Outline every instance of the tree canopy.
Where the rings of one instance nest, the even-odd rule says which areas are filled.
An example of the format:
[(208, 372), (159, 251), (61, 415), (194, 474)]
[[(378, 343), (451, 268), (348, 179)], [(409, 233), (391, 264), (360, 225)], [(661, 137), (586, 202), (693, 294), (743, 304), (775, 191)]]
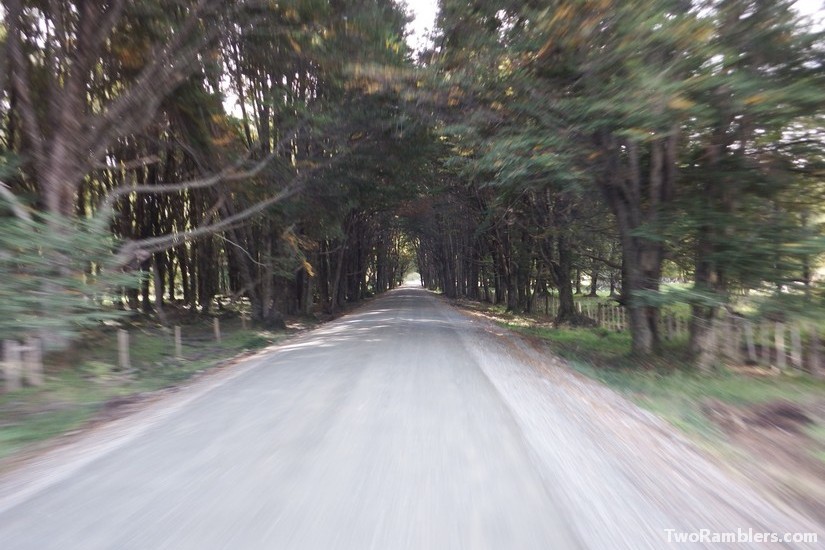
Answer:
[(791, 1), (705, 0), (503, 2), (442, 0), (430, 51), (414, 53), (404, 40), (410, 13), (393, 0), (183, 1), (156, 0), (88, 2), (7, 0), (3, 3), (0, 126), (3, 299), (0, 308), (5, 338), (99, 322), (112, 310), (141, 311), (164, 321), (169, 306), (202, 313), (230, 304), (245, 304), (258, 324), (280, 326), (284, 313), (335, 312), (345, 304), (394, 287), (414, 268), (425, 285), (451, 297), (493, 301), (513, 310), (530, 311), (542, 295), (558, 294), (557, 323), (587, 324), (572, 299), (585, 279), (593, 295), (603, 286), (628, 312), (635, 354), (658, 352), (661, 307), (678, 301), (691, 307), (691, 350), (701, 362), (714, 321), (748, 296), (759, 296), (761, 307), (810, 316), (823, 309), (822, 277), (825, 140), (825, 44), (822, 31), (795, 12)]

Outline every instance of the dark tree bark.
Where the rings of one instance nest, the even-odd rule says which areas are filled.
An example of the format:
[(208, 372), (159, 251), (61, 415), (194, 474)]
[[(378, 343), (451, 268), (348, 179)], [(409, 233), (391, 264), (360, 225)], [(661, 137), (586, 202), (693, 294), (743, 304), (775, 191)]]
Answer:
[(575, 323), (578, 317), (575, 306), (572, 279), (572, 252), (568, 241), (565, 236), (560, 235), (556, 240), (558, 256), (558, 260), (553, 266), (555, 285), (559, 292), (559, 307), (556, 319), (557, 323), (571, 322)]
[(591, 276), (589, 296), (592, 297), (597, 297), (598, 285), (600, 272), (598, 267), (594, 267), (591, 272)]
[(659, 307), (646, 303), (641, 297), (646, 293), (658, 293), (665, 250), (659, 240), (643, 236), (642, 230), (652, 231), (658, 223), (661, 209), (672, 200), (675, 183), (678, 125), (665, 136), (649, 143), (647, 158), (643, 159), (638, 143), (631, 140), (620, 140), (608, 134), (601, 134), (597, 140), (607, 159), (597, 183), (616, 218), (623, 252), (622, 299), (627, 308), (632, 338), (632, 353), (643, 355), (658, 352), (660, 341), (658, 327)]

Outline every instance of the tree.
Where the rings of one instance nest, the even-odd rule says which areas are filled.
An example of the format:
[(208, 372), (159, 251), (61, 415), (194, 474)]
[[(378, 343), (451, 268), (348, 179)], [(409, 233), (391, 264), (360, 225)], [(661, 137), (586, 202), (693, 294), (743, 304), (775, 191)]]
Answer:
[[(213, 24), (219, 13), (238, 9), (237, 5), (209, 0), (182, 5), (178, 2), (146, 2), (128, 3), (121, 0), (102, 2), (51, 2), (47, 4), (10, 0), (7, 5), (7, 47), (12, 88), (24, 135), (28, 162), (45, 209), (52, 214), (73, 215), (76, 195), (84, 178), (99, 166), (118, 138), (137, 132), (151, 122), (164, 99), (179, 86), (197, 69), (200, 56), (214, 44), (219, 27)], [(115, 68), (123, 73), (118, 86), (107, 86), (108, 75), (102, 68)], [(104, 96), (86, 93), (99, 87), (109, 88)], [(124, 37), (138, 38), (133, 43)]]
[[(809, 119), (821, 110), (821, 36), (804, 31), (788, 5), (740, 1), (709, 2), (700, 6), (677, 0), (651, 2), (597, 3), (558, 2), (538, 7), (527, 1), (502, 5), (447, 3), (441, 13), (441, 58), (434, 71), (447, 85), (447, 103), (461, 113), (461, 120), (447, 127), (456, 145), (451, 163), (462, 167), (465, 177), (498, 186), (500, 198), (510, 193), (550, 192), (549, 204), (566, 204), (574, 214), (536, 240), (546, 247), (555, 239), (560, 253), (569, 247), (586, 259), (588, 236), (570, 231), (583, 216), (575, 207), (578, 200), (593, 203), (592, 190), (597, 190), (612, 213), (621, 245), (621, 262), (611, 261), (613, 268), (621, 267), (622, 302), (628, 307), (634, 353), (643, 354), (658, 350), (659, 306), (671, 300), (684, 300), (694, 305), (693, 350), (707, 349), (700, 338), (730, 291), (721, 280), (739, 279), (751, 286), (766, 282), (785, 287), (805, 269), (798, 261), (818, 253), (809, 247), (788, 247), (793, 233), (810, 236), (798, 217), (786, 208), (794, 172), (811, 173), (812, 152), (822, 150), (822, 140), (798, 128), (817, 126)], [(664, 261), (695, 256), (696, 288), (690, 293), (660, 293)], [(531, 210), (513, 207), (508, 201), (509, 226), (548, 227), (553, 225), (548, 217), (522, 222)], [(555, 277), (564, 297), (570, 276), (566, 267)], [(766, 233), (757, 248), (747, 239)], [(562, 308), (572, 308), (572, 299), (562, 299)], [(502, 262), (499, 272), (512, 271)]]
[[(13, 195), (30, 197), (58, 233), (74, 231), (75, 221), (109, 216), (119, 248), (113, 259), (125, 267), (148, 274), (137, 288), (123, 288), (127, 306), (164, 317), (164, 301), (174, 301), (180, 288), (184, 305), (207, 313), (217, 295), (249, 300), (254, 320), (273, 327), (282, 323), (280, 312), (298, 307), (307, 312), (315, 299), (309, 280), (316, 276), (318, 242), (304, 237), (310, 233), (325, 242), (350, 215), (350, 206), (319, 203), (345, 175), (353, 180), (338, 191), (344, 196), (355, 191), (356, 179), (346, 170), (369, 149), (376, 158), (405, 137), (396, 132), (403, 117), (399, 93), (375, 94), (374, 78), (341, 54), (346, 51), (374, 72), (408, 62), (401, 38), (405, 16), (392, 2), (340, 2), (324, 6), (310, 0), (271, 4), (252, 2), (171, 2), (152, 0), (130, 3), (114, 0), (110, 2), (10, 2), (4, 21), (10, 80), (3, 82), (10, 109), (0, 129), (6, 152), (21, 160), (9, 178)], [(361, 265), (354, 276), (343, 270), (350, 288), (342, 296), (356, 300), (365, 288), (371, 255), (389, 258), (398, 240), (382, 234), (380, 249), (361, 239), (355, 255), (342, 245), (342, 262)], [(60, 285), (74, 272), (74, 258), (59, 249), (49, 249), (51, 264), (62, 267), (63, 277), (44, 282), (56, 295), (70, 291)], [(375, 195), (365, 191), (353, 207), (364, 220), (376, 217), (367, 212)], [(241, 118), (235, 121), (224, 109), (226, 92), (237, 95)], [(314, 205), (328, 216), (330, 227), (316, 231), (310, 227), (319, 217)]]
[[(139, 275), (124, 273), (117, 268), (113, 252), (114, 244), (106, 219), (98, 218), (71, 220), (53, 214), (34, 212), (16, 199), (1, 182), (3, 192), (0, 201), (0, 270), (2, 281), (0, 285), (0, 340), (47, 336), (43, 341), (47, 347), (59, 347), (77, 335), (80, 330), (119, 317), (118, 311), (102, 308), (102, 303), (115, 285), (136, 285)], [(56, 267), (50, 260), (56, 251), (66, 255), (69, 263)], [(59, 281), (64, 291), (59, 293), (46, 293), (42, 290), (53, 281)], [(63, 224), (71, 224), (57, 233), (54, 228)]]
[(700, 68), (701, 84), (694, 87), (688, 101), (693, 104), (688, 147), (690, 163), (685, 172), (685, 194), (692, 226), (679, 225), (694, 238), (694, 287), (686, 299), (692, 306), (690, 349), (705, 369), (716, 359), (715, 326), (722, 307), (731, 303), (731, 292), (767, 286), (791, 291), (801, 280), (804, 269), (798, 251), (819, 252), (804, 221), (807, 202), (817, 193), (804, 176), (811, 166), (807, 160), (822, 152), (822, 138), (799, 130), (815, 119), (825, 105), (821, 90), (825, 77), (821, 60), (821, 36), (806, 32), (789, 2), (753, 2), (745, 0), (728, 0), (712, 4), (716, 13), (707, 23), (714, 25), (713, 37), (707, 45), (707, 62)]

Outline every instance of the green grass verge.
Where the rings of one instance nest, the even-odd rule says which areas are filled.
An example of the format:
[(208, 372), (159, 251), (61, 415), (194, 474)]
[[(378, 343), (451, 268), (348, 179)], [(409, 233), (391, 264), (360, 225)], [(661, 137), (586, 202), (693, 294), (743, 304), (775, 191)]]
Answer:
[[(183, 358), (175, 358), (174, 342), (170, 331), (154, 326), (134, 326), (130, 328), (130, 352), (131, 368), (127, 373), (118, 369), (116, 334), (112, 331), (102, 331), (78, 343), (70, 353), (47, 358), (45, 385), (35, 388), (28, 387), (16, 392), (0, 394), (0, 459), (7, 457), (30, 445), (76, 429), (94, 417), (108, 401), (119, 397), (162, 389), (182, 382), (199, 372), (213, 368), (223, 361), (245, 351), (265, 347), (285, 338), (287, 334), (242, 329), (238, 320), (222, 322), (222, 339), (220, 344), (213, 339), (211, 323), (195, 322), (182, 327)], [(64, 365), (56, 367), (57, 361)]]
[(713, 400), (740, 407), (777, 400), (786, 400), (805, 405), (825, 398), (825, 382), (801, 375), (780, 375), (758, 376), (722, 369), (710, 375), (701, 374), (692, 369), (685, 350), (686, 341), (666, 342), (662, 355), (641, 360), (630, 355), (630, 336), (628, 332), (617, 333), (598, 328), (593, 329), (552, 328), (525, 324), (522, 316), (516, 322), (498, 321), (502, 326), (544, 340), (577, 371), (603, 383), (686, 432), (709, 438), (716, 438), (720, 433), (703, 411), (703, 404)]

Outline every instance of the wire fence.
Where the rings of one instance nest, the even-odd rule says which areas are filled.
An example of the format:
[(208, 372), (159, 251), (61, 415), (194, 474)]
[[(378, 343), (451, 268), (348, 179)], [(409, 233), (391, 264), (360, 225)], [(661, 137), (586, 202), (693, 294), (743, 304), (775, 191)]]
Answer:
[[(702, 340), (705, 346), (713, 346), (715, 355), (733, 364), (745, 364), (776, 368), (781, 370), (790, 369), (823, 377), (823, 358), (825, 351), (820, 327), (814, 323), (802, 321), (775, 321), (767, 319), (751, 319), (740, 315), (725, 312), (721, 316), (709, 321), (694, 319), (690, 316), (673, 313), (660, 314), (658, 320), (658, 333), (664, 341), (686, 340), (689, 336), (691, 323), (707, 323), (702, 327), (708, 336)], [(577, 301), (576, 306), (578, 313), (592, 320), (596, 326), (612, 331), (621, 332), (630, 330), (628, 313), (624, 306), (584, 301)], [(552, 316), (558, 309), (557, 299), (553, 295), (543, 297), (544, 313)]]

